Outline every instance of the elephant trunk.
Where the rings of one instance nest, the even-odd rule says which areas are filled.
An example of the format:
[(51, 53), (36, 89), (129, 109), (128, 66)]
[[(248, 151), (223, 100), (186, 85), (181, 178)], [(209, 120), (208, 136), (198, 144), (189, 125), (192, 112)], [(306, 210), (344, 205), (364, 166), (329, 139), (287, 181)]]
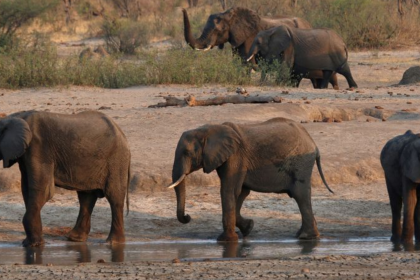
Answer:
[(191, 47), (192, 48), (198, 50), (203, 50), (201, 49), (207, 50), (211, 48), (211, 44), (209, 47), (206, 43), (203, 42), (202, 37), (201, 37), (197, 39), (194, 38), (191, 32), (191, 28), (187, 12), (184, 8), (182, 11), (183, 12), (184, 28), (184, 36), (186, 41)]
[(259, 51), (257, 47), (255, 46), (251, 46), (251, 48), (247, 56), (247, 62), (252, 61), (250, 60), (254, 59), (255, 56), (258, 52)]
[(183, 161), (175, 160), (172, 176), (173, 184), (170, 185), (169, 188), (175, 188), (176, 195), (177, 199), (177, 218), (180, 222), (185, 224), (190, 222), (191, 219), (189, 215), (185, 215), (185, 203), (186, 193), (185, 178), (187, 173), (184, 167), (184, 164), (179, 164)]

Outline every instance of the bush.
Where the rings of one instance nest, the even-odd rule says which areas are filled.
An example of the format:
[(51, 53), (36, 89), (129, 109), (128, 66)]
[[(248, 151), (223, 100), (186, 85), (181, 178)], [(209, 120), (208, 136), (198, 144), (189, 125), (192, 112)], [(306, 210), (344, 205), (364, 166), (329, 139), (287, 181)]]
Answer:
[(104, 21), (102, 28), (104, 33), (105, 39), (108, 49), (114, 52), (119, 52), (129, 54), (134, 54), (136, 49), (140, 46), (147, 44), (149, 39), (149, 33), (146, 23), (138, 22), (127, 19), (117, 19), (119, 20)]
[(284, 86), (292, 86), (294, 82), (291, 80), (291, 76), (290, 69), (285, 63), (281, 63), (280, 61), (276, 59), (271, 63), (264, 60), (258, 62), (258, 67), (261, 72), (261, 76), (260, 83), (263, 84), (272, 84)]
[(20, 27), (49, 9), (55, 6), (59, 3), (58, 0), (2, 0), (0, 3), (0, 48), (8, 47), (12, 46), (15, 40), (14, 36), (16, 32)]

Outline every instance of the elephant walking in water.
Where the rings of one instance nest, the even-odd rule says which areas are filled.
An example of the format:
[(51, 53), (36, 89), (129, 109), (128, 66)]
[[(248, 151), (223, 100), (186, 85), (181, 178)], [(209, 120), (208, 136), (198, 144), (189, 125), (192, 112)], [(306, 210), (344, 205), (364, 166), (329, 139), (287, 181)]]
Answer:
[(130, 152), (125, 135), (112, 119), (101, 113), (92, 111), (87, 111), (74, 115), (70, 115), (30, 111), (13, 114), (0, 120), (0, 158), (3, 162), (4, 168), (10, 167), (18, 162), (21, 174), (21, 188), (26, 210), (23, 220), (23, 224), (26, 234), (26, 238), (23, 242), (23, 246), (38, 246), (44, 243), (42, 235), (41, 210), (45, 203), (53, 197), (55, 186), (77, 191), (80, 209), (76, 224), (67, 236), (70, 241), (85, 241), (90, 231), (91, 214), (98, 198), (106, 197), (111, 206), (112, 218), (111, 228), (107, 242), (125, 242), (124, 232), (123, 211), (125, 197), (128, 211), (128, 189), (130, 177)]
[(185, 177), (189, 174), (202, 168), (206, 174), (216, 170), (221, 182), (221, 194), (223, 218), (223, 233), (218, 237), (218, 241), (237, 241), (238, 237), (235, 231), (236, 225), (245, 237), (250, 233), (254, 225), (253, 220), (242, 217), (240, 213), (243, 202), (251, 191), (270, 193), (286, 193), (297, 201), (302, 217), (302, 225), (296, 236), (302, 239), (316, 239), (319, 235), (316, 222), (312, 211), (311, 198), (311, 175), (315, 161), (325, 186), (331, 191), (325, 180), (321, 167), (319, 150), (314, 142), (304, 127), (294, 121), (283, 118), (275, 118), (262, 123), (246, 125), (237, 125), (229, 122), (219, 125), (206, 125), (183, 133), (177, 145), (172, 173), (173, 184), (169, 188), (175, 187), (177, 199), (177, 218), (182, 223), (187, 223), (191, 220), (189, 215), (185, 215)]
[[(392, 234), (391, 241), (395, 242), (412, 243), (414, 234), (417, 242), (420, 242), (420, 147), (420, 134), (415, 134), (410, 130), (404, 134), (397, 136), (387, 142), (382, 151), (380, 156), (381, 164), (384, 170), (387, 188), (389, 196), (392, 213)], [(404, 204), (403, 226), (401, 228), (401, 211)]]

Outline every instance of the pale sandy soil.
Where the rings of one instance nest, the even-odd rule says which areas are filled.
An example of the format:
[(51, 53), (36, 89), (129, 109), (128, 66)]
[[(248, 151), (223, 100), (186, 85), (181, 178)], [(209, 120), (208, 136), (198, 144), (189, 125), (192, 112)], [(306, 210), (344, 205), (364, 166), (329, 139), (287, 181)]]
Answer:
[[(324, 238), (373, 237), (389, 237), (390, 231), (391, 213), (379, 159), (380, 151), (387, 140), (410, 129), (420, 132), (420, 85), (394, 87), (408, 67), (420, 64), (420, 50), (407, 51), (363, 52), (350, 54), (353, 75), (360, 88), (356, 91), (346, 91), (346, 82), (340, 77), (339, 84), (342, 90), (313, 90), (306, 80), (300, 88), (246, 87), (251, 95), (281, 96), (285, 100), (280, 104), (254, 104), (152, 109), (146, 107), (163, 101), (162, 96), (172, 95), (182, 97), (192, 94), (199, 98), (203, 98), (234, 93), (236, 87), (206, 86), (202, 87), (171, 85), (141, 87), (113, 90), (77, 87), (10, 91), (0, 90), (0, 113), (10, 114), (17, 111), (33, 109), (64, 113), (75, 113), (85, 110), (97, 110), (101, 107), (110, 107), (101, 111), (113, 117), (126, 134), (131, 148), (133, 177), (130, 195), (130, 213), (127, 217), (125, 227), (128, 241), (215, 239), (222, 229), (220, 200), (217, 174), (204, 175), (201, 170), (191, 175), (188, 182), (186, 211), (194, 219), (187, 225), (179, 224), (175, 217), (176, 202), (173, 191), (165, 191), (165, 185), (169, 183), (175, 148), (178, 140), (183, 131), (208, 123), (221, 123), (227, 121), (241, 123), (260, 122), (275, 117), (286, 117), (303, 123), (320, 149), (324, 174), (336, 194), (329, 194), (321, 184), (316, 168), (313, 175), (313, 205), (320, 232)], [(261, 274), (263, 278), (291, 277), (296, 278), (391, 278), (398, 276), (402, 278), (420, 277), (418, 270), (420, 257), (416, 252), (358, 257), (348, 256), (283, 258), (279, 260), (239, 261), (171, 264), (158, 262), (137, 264), (58, 266), (48, 267), (0, 266), (0, 279), (35, 279), (41, 272), (45, 279), (63, 279), (67, 278), (112, 279), (186, 279), (209, 278), (230, 279), (255, 278)], [(296, 203), (286, 195), (251, 193), (243, 207), (243, 215), (254, 219), (255, 227), (248, 240), (292, 238), (300, 226), (300, 216)], [(23, 201), (19, 192), (19, 173), (16, 165), (10, 170), (0, 170), (0, 241), (17, 244), (25, 237), (21, 222), (24, 212)], [(43, 209), (42, 216), (46, 242), (50, 245), (64, 240), (63, 236), (74, 224), (79, 210), (75, 192), (59, 191)], [(93, 214), (91, 242), (106, 239), (110, 225), (110, 210), (107, 202), (103, 199), (98, 202)], [(338, 123), (312, 122), (329, 116), (343, 121)], [(302, 268), (308, 268), (309, 272), (301, 273)], [(379, 105), (384, 109), (374, 109)]]

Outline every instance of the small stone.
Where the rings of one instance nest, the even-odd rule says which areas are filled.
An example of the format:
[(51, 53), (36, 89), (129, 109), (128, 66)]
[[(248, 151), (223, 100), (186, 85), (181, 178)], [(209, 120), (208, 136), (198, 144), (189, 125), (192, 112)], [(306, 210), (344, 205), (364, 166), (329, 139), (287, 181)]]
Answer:
[(105, 263), (105, 260), (104, 259), (100, 259), (96, 262), (99, 263)]
[(401, 93), (397, 93), (397, 95), (403, 95)]
[(111, 107), (104, 106), (100, 106), (102, 107), (98, 108), (98, 110), (111, 110)]
[(412, 104), (412, 102), (410, 101), (408, 101), (407, 104)]
[(343, 121), (340, 119), (334, 119), (334, 122), (336, 123), (340, 123)]
[(382, 120), (384, 122), (387, 120), (383, 117)]
[(356, 93), (364, 93), (364, 91), (362, 90), (356, 90)]
[(403, 94), (407, 97), (410, 97), (410, 94)]
[(415, 90), (411, 88), (411, 89), (408, 90), (413, 91)]
[(306, 120), (302, 120), (301, 123), (308, 123), (308, 121)]
[(51, 263), (48, 263), (45, 265), (50, 267), (54, 265)]
[(356, 97), (355, 99), (354, 97), (354, 101), (358, 101), (360, 99)]
[(308, 268), (302, 268), (301, 272), (304, 273), (309, 273), (310, 271), (310, 269)]
[(302, 97), (302, 100), (307, 100), (307, 97)]
[(383, 107), (379, 106), (375, 106), (375, 109), (379, 109), (380, 110), (385, 109)]
[(307, 104), (311, 104), (311, 102), (310, 101), (306, 101), (303, 103)]
[(389, 92), (387, 93), (391, 96), (393, 96), (394, 93), (393, 92)]
[(49, 102), (45, 105), (51, 105), (53, 104)]
[(8, 117), (6, 116), (8, 115), (4, 113), (0, 113), (0, 118)]
[(282, 94), (289, 94), (289, 91), (282, 91)]
[(334, 122), (333, 121), (333, 119), (329, 117), (327, 117), (323, 119), (323, 122), (330, 123)]
[(370, 122), (372, 121), (368, 118), (367, 117), (366, 122)]
[(172, 260), (172, 263), (181, 263), (180, 259), (176, 258)]
[(280, 97), (277, 96), (273, 98), (273, 101), (277, 103), (282, 103), (282, 102), (284, 99)]

